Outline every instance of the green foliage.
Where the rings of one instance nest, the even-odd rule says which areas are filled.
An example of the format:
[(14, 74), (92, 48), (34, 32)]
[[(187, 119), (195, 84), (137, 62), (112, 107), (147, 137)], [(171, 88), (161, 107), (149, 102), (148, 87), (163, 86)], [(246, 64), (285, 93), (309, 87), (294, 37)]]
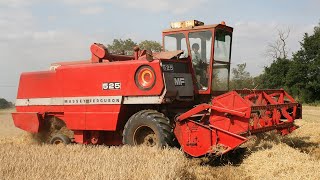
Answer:
[(265, 67), (264, 69), (264, 73), (258, 78), (260, 78), (259, 83), (259, 88), (270, 89), (276, 89), (285, 88), (286, 81), (286, 77), (288, 72), (290, 68), (291, 60), (279, 58), (274, 61), (273, 62), (269, 67)]
[(109, 44), (108, 47), (109, 51), (112, 53), (118, 54), (131, 55), (133, 54), (133, 49), (136, 45), (137, 47), (137, 43), (133, 41), (130, 38), (125, 40), (119, 39), (114, 39), (112, 44)]
[[(107, 45), (108, 48), (111, 53), (117, 54), (132, 55), (134, 51), (133, 50), (134, 47), (138, 45), (138, 44), (131, 39), (130, 38), (128, 39), (123, 40), (121, 39), (114, 39), (112, 43), (112, 44)], [(162, 48), (161, 44), (155, 41), (154, 41), (145, 40), (141, 42), (140, 41), (139, 46), (141, 50), (147, 49), (145, 50), (150, 50), (153, 52), (160, 52)]]
[(3, 98), (0, 98), (0, 109), (3, 109), (12, 107), (14, 105), (12, 103)]
[(276, 89), (283, 88), (289, 91), (291, 95), (301, 102), (312, 103), (320, 101), (320, 24), (314, 28), (314, 33), (310, 35), (306, 33), (301, 43), (301, 49), (293, 54), (293, 58), (290, 60), (282, 58), (276, 59), (269, 67), (265, 67), (264, 73), (254, 79), (259, 84), (260, 84), (259, 88), (269, 88)]
[(151, 50), (153, 52), (160, 52), (162, 48), (161, 44), (159, 42), (155, 41), (143, 40), (145, 41), (140, 42), (139, 45), (140, 49), (143, 50)]
[(244, 64), (237, 64), (237, 67), (232, 69), (232, 73), (233, 77), (230, 82), (230, 89), (243, 89), (248, 88), (246, 89), (251, 89), (255, 88), (255, 85), (254, 80), (250, 75), (250, 73), (246, 71), (246, 63), (242, 63)]
[(294, 53), (291, 65), (288, 73), (286, 79), (287, 80), (286, 85), (290, 87), (291, 92), (296, 96), (297, 96), (303, 101), (308, 103), (318, 101), (320, 100), (320, 24), (314, 28), (314, 34), (310, 35), (306, 33), (303, 40), (300, 44), (301, 44), (301, 48), (298, 52)]

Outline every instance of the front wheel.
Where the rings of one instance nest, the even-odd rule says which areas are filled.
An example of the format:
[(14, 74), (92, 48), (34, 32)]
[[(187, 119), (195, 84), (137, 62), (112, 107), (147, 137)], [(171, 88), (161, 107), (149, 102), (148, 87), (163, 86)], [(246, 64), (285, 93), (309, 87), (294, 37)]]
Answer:
[(123, 144), (134, 145), (145, 145), (151, 147), (161, 147), (172, 146), (174, 136), (173, 133), (173, 129), (170, 124), (170, 120), (161, 113), (157, 111), (153, 110), (143, 110), (136, 113), (130, 117), (124, 128), (123, 135)]

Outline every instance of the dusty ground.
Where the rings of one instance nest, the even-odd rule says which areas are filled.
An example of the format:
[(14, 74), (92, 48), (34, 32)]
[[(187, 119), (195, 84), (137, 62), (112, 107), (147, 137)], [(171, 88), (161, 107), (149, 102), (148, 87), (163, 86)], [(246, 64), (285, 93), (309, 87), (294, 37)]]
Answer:
[(10, 114), (10, 110), (0, 110), (0, 179), (119, 179), (320, 179), (320, 107), (304, 107), (303, 112), (303, 119), (296, 124), (302, 126), (288, 137), (280, 137), (274, 134), (270, 133), (251, 141), (246, 149), (241, 149), (230, 154), (219, 161), (210, 162), (205, 159), (187, 159), (182, 152), (176, 149), (169, 149), (161, 150), (143, 147), (126, 147), (84, 146), (80, 145), (56, 146), (39, 144), (32, 139), (30, 135), (25, 133), (14, 127)]

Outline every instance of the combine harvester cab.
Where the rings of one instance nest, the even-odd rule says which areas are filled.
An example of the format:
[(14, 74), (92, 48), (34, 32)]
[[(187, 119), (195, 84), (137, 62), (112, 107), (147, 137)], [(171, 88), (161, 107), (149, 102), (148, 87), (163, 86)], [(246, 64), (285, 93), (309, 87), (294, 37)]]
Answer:
[(212, 104), (203, 104), (199, 105), (178, 117), (175, 130), (175, 134), (184, 151), (195, 157), (202, 156), (208, 154), (221, 155), (237, 147), (248, 140), (248, 136), (273, 130), (277, 130), (282, 135), (286, 135), (294, 131), (297, 127), (294, 123), (294, 119), (300, 119), (302, 111), (301, 105), (294, 100), (288, 93), (282, 90), (235, 90), (225, 94), (216, 97), (212, 100)]
[(16, 112), (12, 114), (15, 125), (21, 129), (33, 133), (45, 134), (52, 144), (66, 143), (120, 145), (142, 145), (163, 147), (174, 145), (178, 141), (184, 152), (194, 157), (200, 157), (208, 154), (222, 155), (244, 143), (250, 135), (275, 130), (284, 135), (290, 133), (297, 128), (294, 124), (295, 119), (301, 118), (301, 106), (285, 90), (234, 90), (229, 92), (229, 83), (231, 60), (231, 53), (233, 28), (228, 26), (223, 21), (219, 24), (206, 25), (198, 20), (171, 23), (171, 29), (162, 31), (164, 52), (154, 53), (135, 47), (133, 56), (111, 54), (103, 44), (93, 43), (90, 48), (92, 56), (90, 60), (73, 62), (53, 63), (49, 71), (29, 72), (21, 74), (16, 104)]

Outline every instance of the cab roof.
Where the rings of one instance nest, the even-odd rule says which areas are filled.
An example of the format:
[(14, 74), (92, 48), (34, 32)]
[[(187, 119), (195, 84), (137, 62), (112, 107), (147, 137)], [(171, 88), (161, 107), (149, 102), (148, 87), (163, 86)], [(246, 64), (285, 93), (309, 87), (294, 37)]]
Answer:
[(207, 29), (211, 29), (219, 27), (227, 27), (232, 33), (233, 29), (234, 28), (225, 25), (219, 24), (214, 24), (212, 25), (206, 25), (198, 26), (190, 27), (178, 28), (174, 28), (166, 29), (161, 32), (165, 33), (174, 32), (185, 31), (196, 30)]

